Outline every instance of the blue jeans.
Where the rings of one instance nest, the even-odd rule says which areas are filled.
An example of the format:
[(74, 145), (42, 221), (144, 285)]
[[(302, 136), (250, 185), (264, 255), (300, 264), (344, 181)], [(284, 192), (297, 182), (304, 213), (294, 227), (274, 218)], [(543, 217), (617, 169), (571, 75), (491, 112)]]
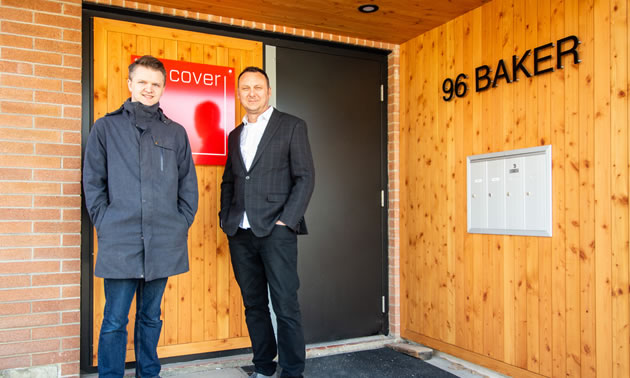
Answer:
[(104, 279), (105, 302), (104, 316), (100, 332), (98, 350), (98, 370), (100, 378), (113, 377), (119, 378), (124, 376), (127, 340), (127, 326), (130, 307), (135, 294), (137, 295), (134, 340), (134, 348), (136, 356), (136, 376), (144, 378), (159, 377), (161, 367), (156, 350), (162, 328), (161, 313), (161, 302), (167, 281), (167, 277), (147, 282), (142, 279)]

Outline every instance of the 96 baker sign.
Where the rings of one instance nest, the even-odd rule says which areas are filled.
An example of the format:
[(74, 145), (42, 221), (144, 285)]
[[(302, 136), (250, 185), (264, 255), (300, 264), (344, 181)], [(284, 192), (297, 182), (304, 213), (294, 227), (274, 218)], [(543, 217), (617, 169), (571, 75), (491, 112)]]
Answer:
[[(532, 54), (532, 50), (527, 50), (522, 57), (515, 55), (512, 56), (512, 66), (510, 71), (504, 60), (500, 59), (497, 64), (493, 75), (490, 75), (493, 71), (488, 65), (481, 65), (475, 69), (475, 92), (481, 92), (491, 88), (497, 87), (501, 80), (511, 83), (519, 80), (519, 73), (528, 78), (542, 74), (552, 72), (556, 69), (560, 69), (564, 68), (563, 61), (567, 55), (573, 56), (573, 64), (580, 64), (579, 54), (577, 49), (580, 43), (579, 39), (576, 36), (572, 35), (558, 40), (556, 44), (550, 43), (536, 47), (533, 51), (533, 73), (525, 66), (528, 59)], [(445, 79), (442, 84), (442, 89), (445, 95), (442, 97), (445, 101), (449, 101), (456, 97), (464, 97), (468, 91), (468, 85), (467, 83), (468, 75), (461, 73), (455, 79), (449, 78)], [(553, 56), (553, 48), (556, 47), (556, 63), (555, 68), (552, 62)]]

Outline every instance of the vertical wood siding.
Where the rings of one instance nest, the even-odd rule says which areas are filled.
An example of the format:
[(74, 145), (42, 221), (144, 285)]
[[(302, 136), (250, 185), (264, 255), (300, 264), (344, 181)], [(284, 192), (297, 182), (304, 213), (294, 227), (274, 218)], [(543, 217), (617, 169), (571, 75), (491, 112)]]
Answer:
[[(629, 55), (628, 0), (496, 0), (401, 45), (401, 308), (402, 336), (515, 376), (629, 377), (630, 373), (630, 347), (629, 164)], [(466, 157), (470, 155), (552, 144), (553, 238), (468, 234), (466, 230)], [(578, 49), (581, 63), (575, 65), (570, 54), (563, 57), (564, 69), (528, 78), (519, 72), (519, 80), (510, 84), (500, 79), (497, 87), (475, 93), (475, 67), (485, 64), (493, 68), (490, 77), (494, 77), (499, 59), (503, 59), (512, 78), (512, 54), (521, 58), (527, 49), (532, 51), (524, 66), (533, 73), (533, 49), (551, 42), (555, 45), (541, 55), (552, 54), (552, 60), (542, 63), (542, 68), (556, 66), (556, 40), (575, 34), (582, 42)], [(442, 101), (442, 81), (448, 77), (455, 79), (460, 72), (468, 75), (468, 94), (449, 102)]]
[[(213, 351), (246, 347), (250, 344), (243, 313), (242, 298), (231, 267), (227, 239), (218, 226), (218, 214), (221, 178), (223, 173), (223, 166), (196, 166), (200, 198), (198, 212), (189, 232), (188, 240), (190, 269), (188, 273), (169, 278), (163, 300), (162, 310), (163, 328), (157, 352), (162, 357), (204, 353)], [(94, 118), (98, 119), (108, 112), (117, 109), (129, 95), (127, 87), (127, 68), (132, 56), (149, 54), (165, 59), (232, 67), (238, 72), (250, 65), (262, 66), (262, 43), (131, 23), (96, 18), (94, 22), (94, 87)], [(104, 305), (104, 296), (101, 279), (94, 277), (94, 361), (96, 365), (97, 345)], [(133, 321), (136, 305), (132, 305), (130, 316), (127, 359), (133, 361)], [(237, 105), (235, 117), (236, 124), (240, 123), (244, 113), (243, 108)]]

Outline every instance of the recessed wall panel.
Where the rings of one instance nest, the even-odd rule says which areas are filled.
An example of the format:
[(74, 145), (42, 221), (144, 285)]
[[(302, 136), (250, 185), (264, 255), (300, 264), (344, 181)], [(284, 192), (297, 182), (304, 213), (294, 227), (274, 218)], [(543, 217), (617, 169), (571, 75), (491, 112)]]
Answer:
[(551, 236), (551, 184), (551, 146), (536, 147), (478, 155), (468, 156), (468, 232), (474, 233), (543, 236)]

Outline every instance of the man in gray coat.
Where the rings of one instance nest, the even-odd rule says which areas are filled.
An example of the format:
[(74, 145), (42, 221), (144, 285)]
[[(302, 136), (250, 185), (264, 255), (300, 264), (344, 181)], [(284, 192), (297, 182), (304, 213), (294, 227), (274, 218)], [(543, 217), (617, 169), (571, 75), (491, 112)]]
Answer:
[(90, 133), (84, 156), (83, 183), (86, 206), (98, 235), (98, 255), (94, 275), (104, 278), (104, 287), (106, 300), (98, 347), (98, 368), (100, 377), (123, 377), (126, 353), (128, 316), (131, 303), (135, 293), (137, 309), (135, 323), (134, 346), (136, 358), (136, 377), (158, 377), (161, 369), (157, 354), (157, 346), (162, 326), (160, 305), (168, 277), (189, 271), (187, 246), (188, 230), (193, 222), (198, 203), (197, 179), (189, 142), (185, 129), (165, 116), (159, 106), (159, 100), (164, 91), (166, 72), (162, 62), (151, 56), (143, 56), (129, 66), (128, 86), (132, 96), (118, 109), (95, 121)]
[[(222, 228), (228, 237), (232, 264), (244, 301), (246, 318), (254, 355), (253, 360), (256, 371), (252, 377), (275, 376), (276, 364), (273, 360), (278, 353), (282, 377), (301, 377), (305, 366), (305, 347), (297, 293), (299, 286), (297, 270), (297, 235), (307, 233), (304, 215), (314, 188), (314, 167), (305, 121), (268, 106), (271, 90), (266, 73), (257, 67), (248, 67), (238, 77), (238, 97), (247, 114), (242, 123), (228, 136), (228, 155), (221, 186), (221, 209), (219, 214)], [(268, 307), (268, 284), (278, 327), (278, 341), (276, 345)]]

